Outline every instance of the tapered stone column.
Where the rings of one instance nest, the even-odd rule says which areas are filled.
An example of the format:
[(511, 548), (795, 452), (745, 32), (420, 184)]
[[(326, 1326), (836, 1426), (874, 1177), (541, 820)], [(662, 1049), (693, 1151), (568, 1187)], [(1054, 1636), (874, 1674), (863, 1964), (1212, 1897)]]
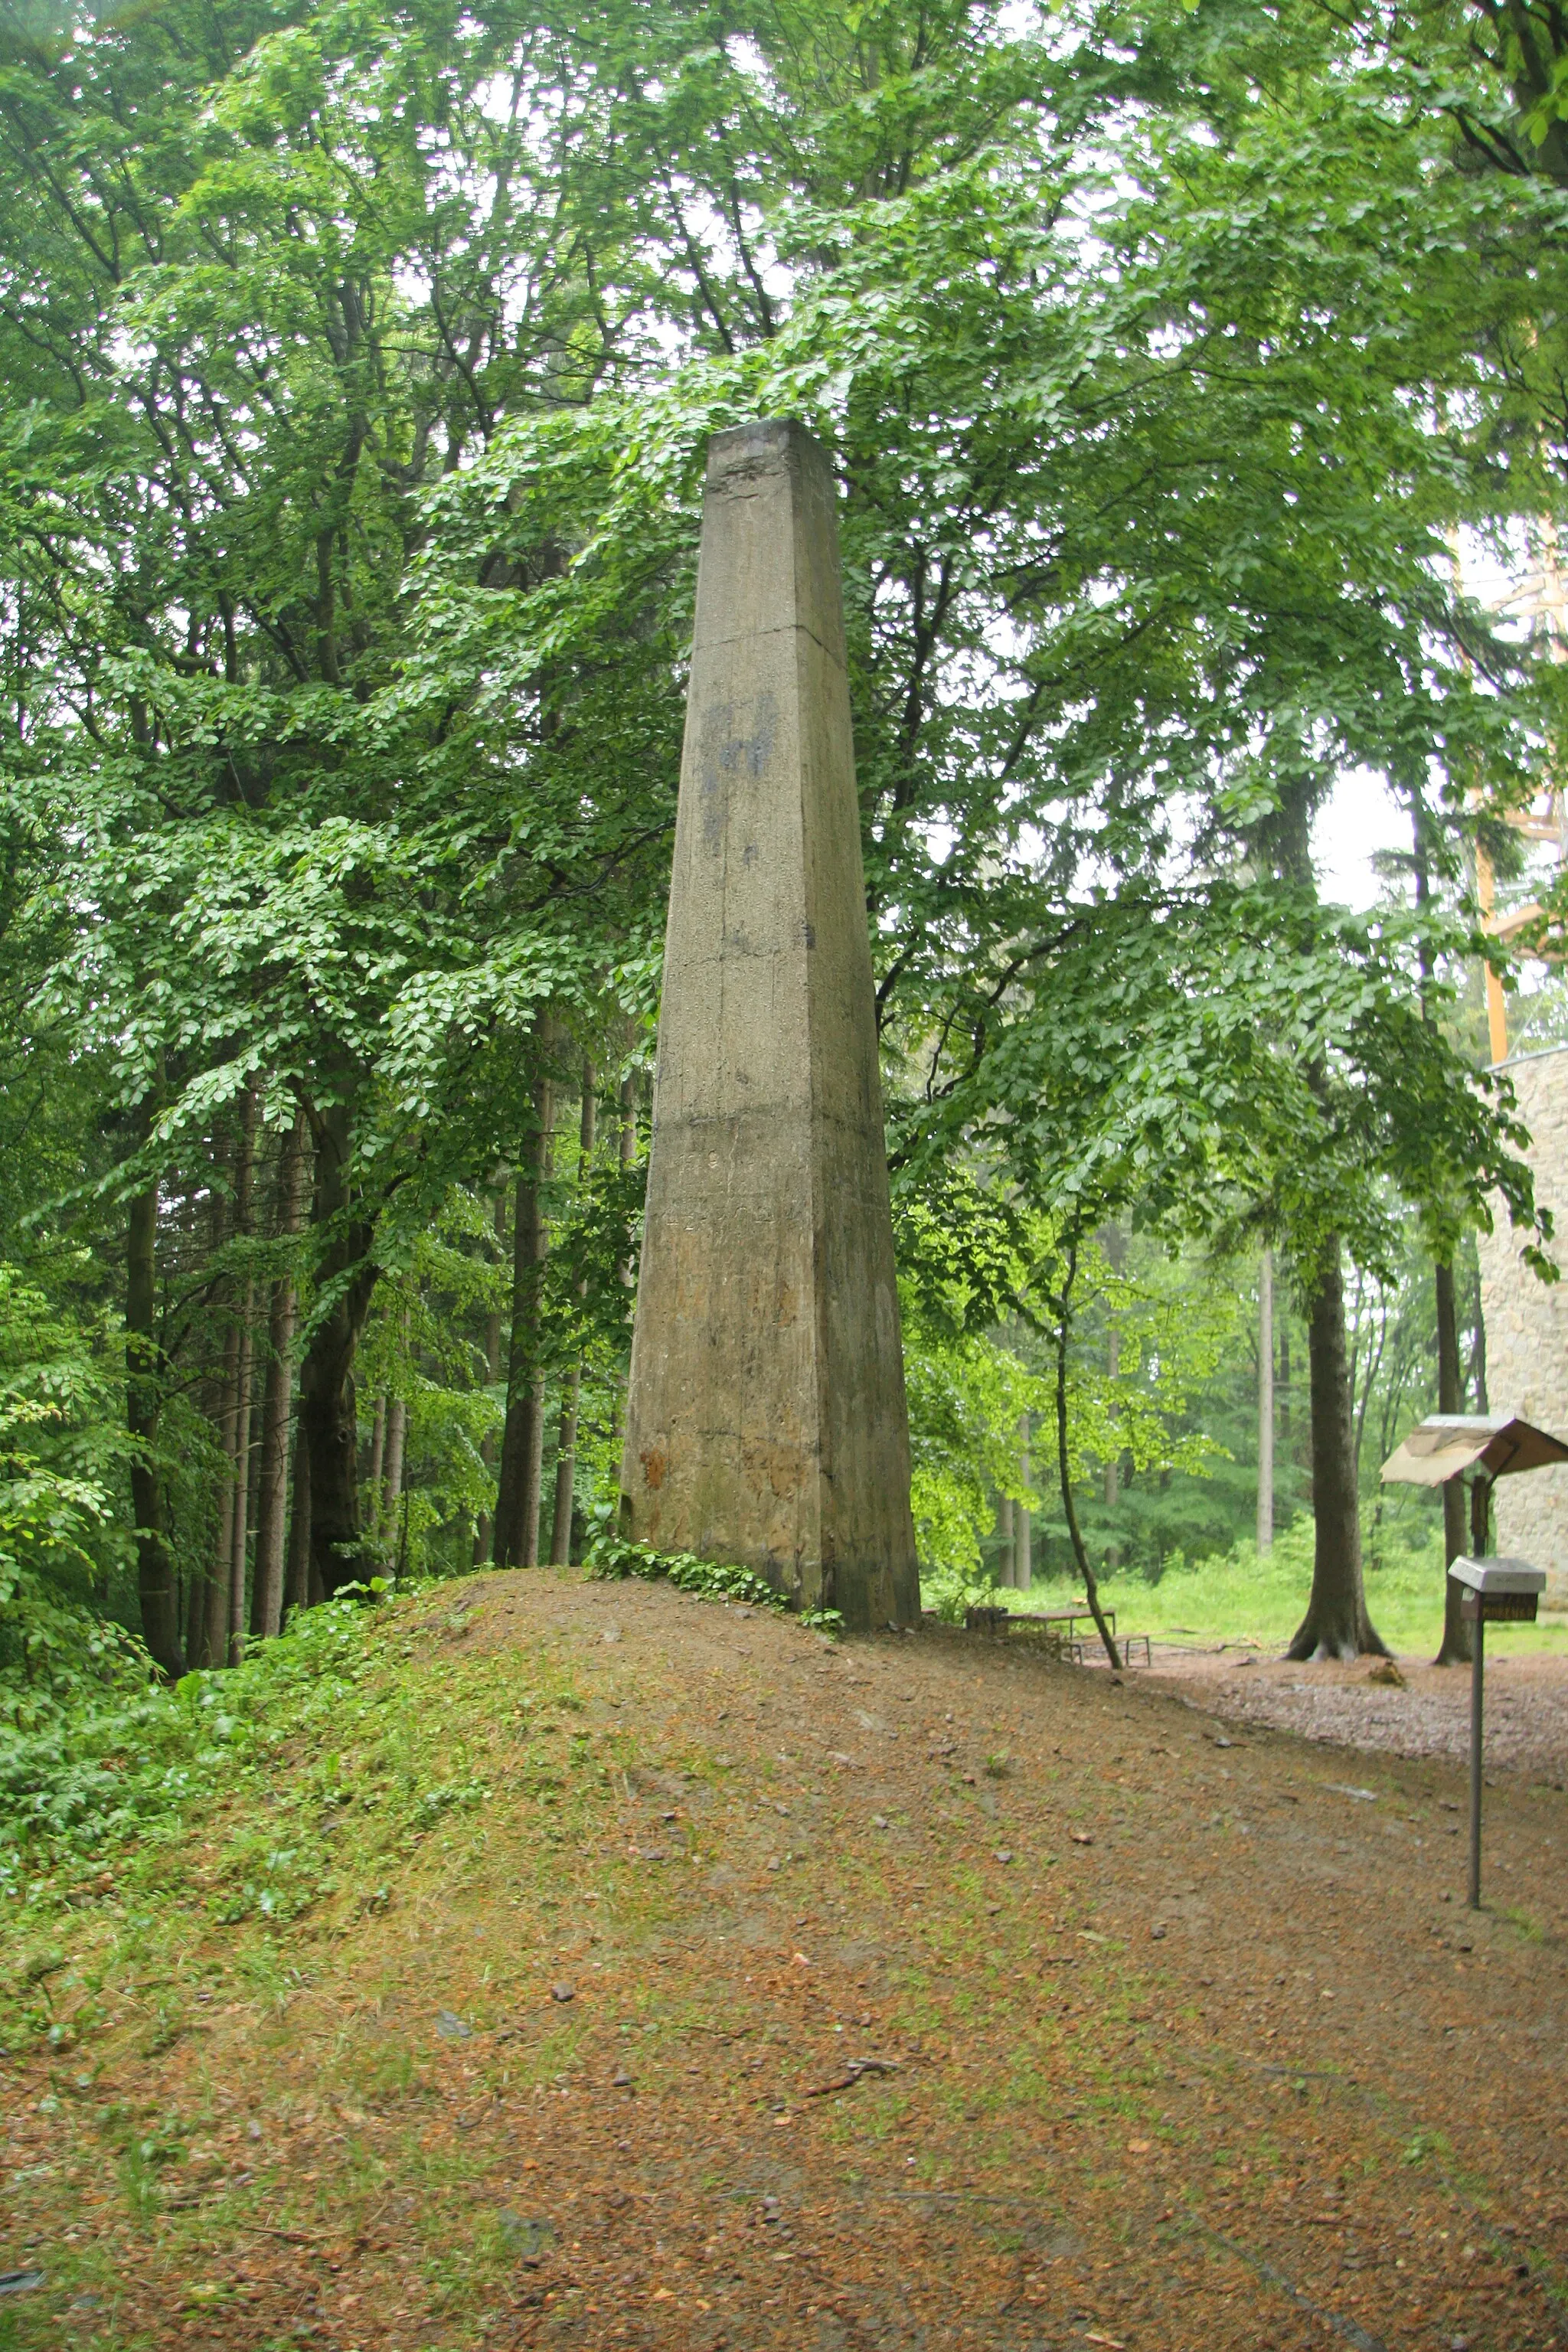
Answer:
[(910, 1509), (908, 1433), (847, 677), (834, 489), (823, 451), (797, 424), (770, 420), (717, 435), (709, 448), (693, 651), (667, 939), (646, 1218), (622, 1472), (622, 1525), (637, 1539), (755, 1569), (801, 1607), (835, 1606), (854, 1627), (917, 1622), (919, 1591)]

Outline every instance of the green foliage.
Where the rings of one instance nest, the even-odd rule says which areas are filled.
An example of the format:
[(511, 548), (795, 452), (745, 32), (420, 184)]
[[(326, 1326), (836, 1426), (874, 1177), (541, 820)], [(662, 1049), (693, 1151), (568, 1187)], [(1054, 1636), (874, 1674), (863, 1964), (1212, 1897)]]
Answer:
[(241, 1668), (190, 1675), (171, 1690), (144, 1675), (132, 1691), (71, 1688), (44, 1723), (33, 1728), (0, 1729), (0, 1895), (26, 1899), (55, 1873), (110, 1862), (132, 1841), (177, 1839), (187, 1811), (241, 1773), (266, 1773), (268, 1759), (305, 1727), (325, 1728), (352, 1699), (366, 1668), (363, 1612), (353, 1597), (295, 1616), (282, 1637), (253, 1646)]
[[(619, 1537), (605, 1527), (596, 1536), (588, 1557), (589, 1574), (605, 1580), (635, 1577), (651, 1581), (667, 1580), (681, 1590), (709, 1599), (736, 1601), (785, 1614), (792, 1613), (787, 1601), (762, 1576), (739, 1565), (716, 1562), (688, 1553), (667, 1554)], [(841, 1614), (830, 1608), (799, 1612), (799, 1622), (808, 1629), (835, 1633), (842, 1627)]]
[(129, 1447), (121, 1424), (121, 1391), (108, 1331), (86, 1332), (16, 1268), (0, 1262), (0, 1708), (18, 1724), (48, 1718), (68, 1696), (95, 1685), (109, 1689), (144, 1678), (146, 1659), (124, 1628), (102, 1621), (101, 1607), (125, 1561), (127, 1546), (115, 1506)]

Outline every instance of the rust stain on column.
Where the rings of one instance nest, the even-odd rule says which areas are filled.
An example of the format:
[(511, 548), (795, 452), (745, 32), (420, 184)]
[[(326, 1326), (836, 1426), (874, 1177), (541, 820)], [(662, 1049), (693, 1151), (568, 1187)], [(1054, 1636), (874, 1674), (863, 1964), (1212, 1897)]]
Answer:
[(917, 1622), (919, 1590), (910, 1500), (909, 1444), (844, 644), (835, 495), (823, 450), (796, 423), (769, 420), (715, 436), (709, 450), (693, 653), (666, 949), (647, 1208), (622, 1473), (622, 1525), (637, 1539), (755, 1569), (802, 1607), (834, 1606), (852, 1627)]

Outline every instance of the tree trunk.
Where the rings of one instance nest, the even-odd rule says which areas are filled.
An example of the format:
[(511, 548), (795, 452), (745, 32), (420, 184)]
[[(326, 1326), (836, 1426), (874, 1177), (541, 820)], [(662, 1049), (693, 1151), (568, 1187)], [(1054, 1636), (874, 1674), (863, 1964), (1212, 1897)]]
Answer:
[(1014, 1526), (1015, 1507), (1012, 1496), (1005, 1495), (999, 1497), (997, 1507), (997, 1529), (1000, 1539), (998, 1558), (998, 1581), (1005, 1590), (1014, 1586)]
[(507, 1407), (502, 1440), (495, 1528), (495, 1553), (498, 1565), (514, 1567), (537, 1565), (542, 1433), (542, 1380), (539, 1366), (541, 1285), (549, 1240), (540, 1189), (551, 1172), (550, 1133), (553, 1112), (553, 1087), (548, 1075), (540, 1075), (533, 1088), (536, 1131), (517, 1181)]
[(217, 1520), (211, 1569), (200, 1589), (199, 1615), (195, 1617), (192, 1663), (207, 1670), (226, 1664), (229, 1602), (235, 1518), (234, 1491), (238, 1396), (239, 1327), (237, 1315), (230, 1314), (226, 1330), (214, 1414), (224, 1458), (217, 1503)]
[(317, 1150), (311, 1225), (321, 1236), (318, 1286), (332, 1301), (317, 1323), (300, 1370), (299, 1423), (309, 1454), (311, 1593), (330, 1597), (349, 1581), (365, 1580), (375, 1572), (374, 1554), (364, 1542), (359, 1515), (359, 1443), (353, 1364), (379, 1273), (371, 1258), (374, 1227), (359, 1214), (351, 1187), (352, 1118), (346, 1104), (318, 1113), (312, 1123)]
[(1289, 1466), (1292, 1460), (1291, 1398), (1292, 1394), (1290, 1344), (1288, 1325), (1281, 1317), (1279, 1334), (1278, 1373), (1275, 1390), (1279, 1433), (1277, 1457), (1282, 1456)]
[(381, 1493), (384, 1471), (387, 1415), (387, 1399), (384, 1392), (377, 1397), (374, 1409), (366, 1486), (370, 1500), (370, 1509), (373, 1524), (378, 1527), (382, 1515)]
[(1274, 1527), (1274, 1366), (1272, 1254), (1267, 1247), (1260, 1254), (1258, 1299), (1258, 1454), (1256, 1539), (1258, 1554), (1267, 1554), (1272, 1548)]
[[(1098, 1239), (1113, 1276), (1120, 1276), (1124, 1270), (1127, 1254), (1127, 1239), (1121, 1226), (1112, 1219), (1101, 1230)], [(1121, 1462), (1119, 1454), (1113, 1454), (1103, 1467), (1103, 1499), (1108, 1515), (1119, 1508), (1121, 1487)], [(1107, 1374), (1111, 1384), (1120, 1378), (1121, 1329), (1112, 1313), (1107, 1327)], [(1105, 1561), (1107, 1574), (1114, 1572), (1121, 1565), (1121, 1549), (1113, 1536), (1107, 1545)]]
[(236, 1389), (235, 1468), (232, 1505), (233, 1521), (229, 1544), (229, 1582), (224, 1660), (231, 1666), (239, 1664), (243, 1654), (251, 1458), (255, 1284), (246, 1284), (240, 1323)]
[(1485, 1472), (1478, 1472), (1472, 1478), (1469, 1491), (1470, 1553), (1475, 1559), (1483, 1559), (1489, 1555), (1490, 1541), (1490, 1508), (1493, 1480)]
[(1483, 1315), (1480, 1276), (1478, 1265), (1473, 1276), (1473, 1337), (1468, 1385), (1475, 1401), (1474, 1409), (1479, 1415), (1489, 1413), (1486, 1333)]
[[(487, 1317), (485, 1344), (488, 1388), (493, 1391), (500, 1378), (501, 1320), (499, 1305)], [(488, 1512), (479, 1514), (474, 1538), (473, 1565), (477, 1568), (488, 1565), (491, 1559), (494, 1530), (494, 1516)], [(506, 1199), (504, 1188), (493, 1198), (493, 1227), (498, 1241), (504, 1246), (506, 1240)], [(480, 1445), (480, 1459), (487, 1471), (494, 1470), (497, 1451), (494, 1432), (486, 1434)]]
[(1315, 1536), (1313, 1580), (1307, 1613), (1286, 1654), (1291, 1659), (1352, 1658), (1363, 1654), (1389, 1654), (1368, 1617), (1363, 1579), (1353, 1429), (1345, 1333), (1343, 1281), (1339, 1236), (1326, 1242), (1315, 1273), (1309, 1318), (1311, 1449)]
[(130, 1202), (127, 1244), (126, 1357), (127, 1370), (127, 1426), (132, 1444), (130, 1476), (138, 1558), (138, 1584), (143, 1637), (150, 1654), (164, 1675), (175, 1680), (187, 1670), (180, 1632), (178, 1599), (167, 1538), (164, 1497), (157, 1454), (160, 1430), (163, 1363), (156, 1328), (156, 1242), (159, 1194), (156, 1183)]
[(1077, 1243), (1068, 1248), (1066, 1279), (1059, 1302), (1056, 1350), (1056, 1410), (1058, 1469), (1060, 1493), (1072, 1550), (1084, 1583), (1086, 1598), (1111, 1668), (1120, 1672), (1121, 1664), (1118, 1647), (1103, 1612), (1094, 1572), (1081, 1534), (1071, 1486), (1068, 1386), (1068, 1352), (1071, 1329), (1071, 1297), (1077, 1272)]
[[(288, 1476), (293, 1378), (292, 1354), (297, 1319), (297, 1294), (292, 1265), (285, 1264), (272, 1284), (268, 1326), (268, 1358), (261, 1421), (260, 1475), (258, 1500), (255, 1575), (251, 1623), (252, 1633), (266, 1639), (279, 1632), (284, 1600)], [(282, 1146), (279, 1162), (278, 1238), (288, 1243), (299, 1234), (302, 1219), (307, 1160), (304, 1120), (298, 1116)]]
[[(234, 1391), (232, 1521), (228, 1542), (228, 1581), (221, 1651), (222, 1662), (231, 1666), (239, 1664), (243, 1654), (247, 1555), (256, 1285), (248, 1273), (243, 1285)], [(236, 1172), (234, 1234), (242, 1249), (252, 1234), (255, 1150), (258, 1105), (254, 1088), (247, 1088), (242, 1099), (240, 1137)]]
[[(635, 1163), (637, 1149), (637, 1079), (634, 1072), (627, 1072), (618, 1090), (618, 1130), (617, 1151), (618, 1164), (624, 1171)], [(624, 1424), (624, 1390), (616, 1391), (611, 1430), (612, 1449), (617, 1455), (620, 1452)], [(618, 1279), (629, 1292), (636, 1286), (637, 1266), (628, 1256), (619, 1263)]]
[(384, 1465), (379, 1500), (382, 1524), (388, 1532), (388, 1541), (395, 1548), (397, 1511), (404, 1489), (404, 1479), (407, 1407), (404, 1399), (394, 1398), (387, 1408)]
[[(1017, 1502), (1015, 1514), (1014, 1588), (1026, 1594), (1032, 1591), (1032, 1507), (1027, 1498)], [(1026, 1412), (1019, 1423), (1021, 1483), (1027, 1488), (1031, 1476), (1030, 1452), (1030, 1417)]]
[(296, 1424), (285, 1584), (285, 1607), (290, 1611), (313, 1605), (322, 1595), (311, 1587), (310, 1452)]
[[(559, 1426), (550, 1556), (552, 1565), (563, 1566), (570, 1564), (576, 1447), (583, 1365), (580, 1356), (572, 1367), (563, 1389)], [(579, 1194), (584, 1193), (589, 1184), (595, 1138), (595, 1069), (591, 1061), (586, 1061), (583, 1070), (577, 1181)], [(579, 1302), (586, 1299), (586, 1278), (576, 1285)]]
[[(1435, 1286), (1438, 1366), (1438, 1411), (1444, 1413), (1459, 1413), (1463, 1408), (1454, 1269), (1451, 1261), (1435, 1265)], [(1435, 1664), (1470, 1663), (1472, 1655), (1470, 1628), (1459, 1613), (1458, 1593), (1446, 1574), (1444, 1628)], [(1445, 1482), (1442, 1492), (1446, 1569), (1465, 1551), (1465, 1497), (1462, 1478)]]

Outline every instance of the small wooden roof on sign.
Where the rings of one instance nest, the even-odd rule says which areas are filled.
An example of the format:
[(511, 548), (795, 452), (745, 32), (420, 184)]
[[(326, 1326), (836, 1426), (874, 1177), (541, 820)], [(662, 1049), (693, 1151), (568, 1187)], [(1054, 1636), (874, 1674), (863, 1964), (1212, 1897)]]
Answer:
[(1409, 1433), (1382, 1468), (1382, 1481), (1436, 1486), (1475, 1466), (1495, 1477), (1568, 1462), (1568, 1444), (1513, 1415), (1468, 1416), (1437, 1414), (1427, 1417)]

